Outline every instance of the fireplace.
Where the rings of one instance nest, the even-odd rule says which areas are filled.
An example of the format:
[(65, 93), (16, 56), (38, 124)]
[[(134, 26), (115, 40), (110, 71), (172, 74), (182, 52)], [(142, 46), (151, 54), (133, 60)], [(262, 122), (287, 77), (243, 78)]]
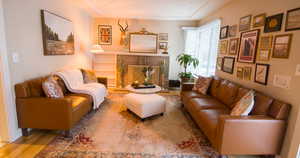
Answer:
[(168, 87), (169, 62), (169, 57), (167, 56), (163, 56), (155, 55), (151, 56), (137, 55), (118, 55), (117, 58), (117, 87), (119, 88), (123, 88), (130, 84), (131, 84), (135, 81), (140, 81), (138, 82), (143, 83), (145, 77), (142, 71), (144, 67), (149, 66), (151, 66), (154, 70), (154, 72), (151, 79), (151, 82), (162, 87), (162, 88), (167, 89)]

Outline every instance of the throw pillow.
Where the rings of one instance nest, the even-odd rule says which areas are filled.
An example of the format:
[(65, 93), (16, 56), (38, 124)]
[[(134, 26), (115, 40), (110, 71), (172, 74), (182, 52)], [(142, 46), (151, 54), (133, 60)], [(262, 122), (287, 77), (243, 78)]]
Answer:
[(196, 92), (201, 93), (205, 95), (207, 94), (207, 91), (209, 87), (212, 80), (212, 77), (205, 77), (199, 76), (193, 88), (193, 90), (198, 91)]
[(57, 81), (55, 80), (53, 76), (51, 76), (45, 80), (42, 84), (42, 86), (43, 90), (47, 97), (52, 98), (63, 98), (64, 96), (63, 92)]
[(230, 115), (235, 116), (248, 116), (249, 112), (250, 113), (254, 106), (255, 100), (254, 102), (255, 92), (252, 90), (247, 93), (237, 102), (235, 106), (232, 110)]
[(84, 83), (97, 83), (97, 79), (96, 75), (94, 71), (90, 70), (81, 69), (83, 76)]

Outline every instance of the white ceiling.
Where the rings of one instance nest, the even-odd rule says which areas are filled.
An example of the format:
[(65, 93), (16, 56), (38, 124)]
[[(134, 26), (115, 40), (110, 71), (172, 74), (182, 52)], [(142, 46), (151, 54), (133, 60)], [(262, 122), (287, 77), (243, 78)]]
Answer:
[(75, 0), (79, 6), (85, 9), (94, 16), (101, 17), (127, 18), (148, 19), (171, 20), (194, 20), (199, 19), (222, 7), (232, 0)]

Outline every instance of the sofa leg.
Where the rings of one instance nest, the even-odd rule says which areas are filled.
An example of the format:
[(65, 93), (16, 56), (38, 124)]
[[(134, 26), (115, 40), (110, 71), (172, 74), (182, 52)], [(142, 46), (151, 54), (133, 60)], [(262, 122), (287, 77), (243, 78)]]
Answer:
[(63, 132), (63, 136), (67, 138), (71, 138), (71, 134), (70, 130), (66, 130)]
[(228, 156), (224, 155), (219, 155), (219, 157), (217, 158), (228, 158)]
[(261, 157), (265, 158), (275, 158), (277, 156), (273, 155), (265, 155)]
[(22, 128), (22, 135), (26, 137), (30, 135), (29, 134), (28, 128)]

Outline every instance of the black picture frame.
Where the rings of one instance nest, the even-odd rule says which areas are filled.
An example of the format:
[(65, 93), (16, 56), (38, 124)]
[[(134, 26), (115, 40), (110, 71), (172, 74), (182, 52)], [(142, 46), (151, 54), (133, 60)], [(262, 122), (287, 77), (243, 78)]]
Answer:
[[(222, 71), (230, 74), (233, 74), (234, 70), (235, 58), (233, 57), (224, 57), (222, 63)], [(229, 70), (227, 70), (225, 66), (224, 67), (226, 60), (232, 60), (232, 63)]]
[[(255, 82), (263, 85), (267, 85), (268, 81), (269, 72), (270, 66), (269, 64), (263, 64), (257, 63), (255, 69), (255, 75), (254, 80)], [(258, 66), (263, 66), (267, 69), (266, 70), (264, 81), (259, 81), (257, 80)]]
[[(265, 21), (264, 32), (264, 33), (268, 33), (273, 32), (281, 31), (283, 18), (284, 17), (284, 13), (279, 13), (281, 14), (271, 15), (273, 16), (268, 16)], [(274, 26), (271, 25), (276, 25)]]
[[(229, 26), (228, 25), (226, 26), (221, 27), (220, 32), (220, 39), (226, 39), (228, 36), (228, 32)], [(222, 33), (222, 32), (225, 28), (226, 30), (226, 32), (224, 36)]]
[(299, 26), (294, 28), (288, 28), (289, 20), (290, 20), (290, 16), (289, 15), (293, 12), (297, 12), (295, 11), (300, 12), (300, 7), (298, 8), (292, 9), (287, 11), (286, 19), (285, 26), (285, 31), (291, 31), (300, 30), (300, 15), (299, 17), (299, 21), (296, 22), (299, 22)]

